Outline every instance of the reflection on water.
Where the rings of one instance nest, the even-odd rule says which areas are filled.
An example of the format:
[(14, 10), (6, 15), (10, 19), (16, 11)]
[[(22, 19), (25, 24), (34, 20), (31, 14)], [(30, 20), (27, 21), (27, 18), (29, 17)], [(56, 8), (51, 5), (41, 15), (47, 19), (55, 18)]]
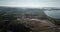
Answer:
[(44, 11), (46, 15), (51, 17), (54, 18), (58, 18), (59, 20), (60, 16), (60, 10), (56, 10), (58, 11)]

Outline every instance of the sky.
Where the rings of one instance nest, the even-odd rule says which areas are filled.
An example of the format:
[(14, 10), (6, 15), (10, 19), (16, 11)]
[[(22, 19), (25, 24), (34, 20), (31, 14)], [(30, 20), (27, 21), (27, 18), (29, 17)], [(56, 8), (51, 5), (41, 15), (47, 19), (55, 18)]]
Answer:
[(60, 7), (60, 0), (0, 0), (0, 6), (4, 6), (15, 7), (33, 7), (31, 8), (35, 7), (33, 8), (45, 7)]

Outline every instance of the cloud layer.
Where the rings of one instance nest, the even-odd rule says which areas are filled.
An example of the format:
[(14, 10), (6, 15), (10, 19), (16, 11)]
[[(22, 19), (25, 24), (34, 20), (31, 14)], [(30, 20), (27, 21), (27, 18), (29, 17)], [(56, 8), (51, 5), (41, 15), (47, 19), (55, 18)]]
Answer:
[(0, 6), (6, 6), (19, 7), (60, 7), (60, 0), (0, 0)]

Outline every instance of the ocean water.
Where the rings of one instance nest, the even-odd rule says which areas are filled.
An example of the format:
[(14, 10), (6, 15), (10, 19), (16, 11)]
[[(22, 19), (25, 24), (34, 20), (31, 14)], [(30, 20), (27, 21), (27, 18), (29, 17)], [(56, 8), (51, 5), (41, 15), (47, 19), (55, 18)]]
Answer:
[(49, 11), (47, 10), (43, 12), (48, 16), (53, 18), (60, 19), (60, 10), (53, 10)]

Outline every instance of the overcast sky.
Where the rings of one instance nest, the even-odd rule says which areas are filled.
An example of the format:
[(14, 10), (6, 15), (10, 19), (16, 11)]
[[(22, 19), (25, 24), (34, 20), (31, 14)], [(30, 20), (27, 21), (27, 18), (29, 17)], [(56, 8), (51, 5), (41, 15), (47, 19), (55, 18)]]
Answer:
[(39, 7), (37, 8), (42, 7), (60, 7), (60, 0), (0, 0), (0, 6), (5, 6), (18, 7)]

